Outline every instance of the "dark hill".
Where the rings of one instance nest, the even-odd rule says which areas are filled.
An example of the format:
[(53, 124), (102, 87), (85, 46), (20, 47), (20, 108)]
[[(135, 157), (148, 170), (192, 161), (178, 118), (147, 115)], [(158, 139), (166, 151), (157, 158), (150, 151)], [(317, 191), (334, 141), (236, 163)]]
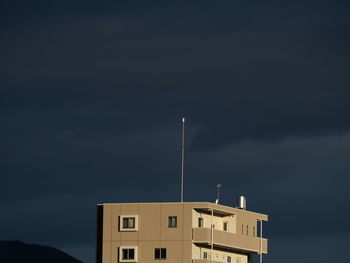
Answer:
[(63, 252), (55, 248), (45, 246), (30, 244), (26, 244), (20, 241), (0, 241), (0, 263), (25, 263), (23, 262), (31, 263), (78, 263), (82, 263), (82, 262)]

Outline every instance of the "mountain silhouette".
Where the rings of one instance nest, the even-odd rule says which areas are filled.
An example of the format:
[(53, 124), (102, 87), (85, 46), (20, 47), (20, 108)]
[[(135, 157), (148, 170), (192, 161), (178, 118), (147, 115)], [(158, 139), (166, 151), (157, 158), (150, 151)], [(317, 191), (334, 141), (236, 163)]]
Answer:
[(3, 263), (35, 263), (84, 263), (78, 260), (71, 256), (55, 248), (51, 247), (33, 244), (27, 244), (20, 241), (0, 241), (0, 262)]

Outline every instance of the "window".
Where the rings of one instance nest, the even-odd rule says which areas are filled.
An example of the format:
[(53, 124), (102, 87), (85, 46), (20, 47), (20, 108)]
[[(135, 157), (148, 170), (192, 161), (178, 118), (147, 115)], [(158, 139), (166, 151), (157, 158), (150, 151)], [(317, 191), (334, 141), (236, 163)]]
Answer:
[(246, 229), (246, 235), (248, 235), (248, 232), (249, 228), (247, 224)]
[(253, 228), (253, 237), (257, 236), (256, 235), (255, 229), (256, 230), (254, 226)]
[(204, 219), (200, 217), (199, 219), (198, 217), (198, 227), (203, 227), (204, 225)]
[(223, 225), (223, 231), (228, 231), (228, 222), (224, 222)]
[(208, 253), (207, 252), (203, 252), (203, 259), (207, 259), (208, 257)]
[(155, 253), (154, 258), (157, 259), (166, 259), (166, 255), (167, 253), (166, 248), (155, 248)]
[(137, 231), (138, 220), (138, 216), (134, 215), (132, 216), (120, 216), (120, 231)]
[(131, 229), (129, 228), (134, 229), (135, 227), (135, 218), (131, 217), (129, 218), (123, 218), (123, 228), (126, 229)]
[(244, 225), (242, 223), (242, 236), (244, 233)]
[(123, 249), (122, 252), (122, 259), (125, 260), (131, 260), (135, 259), (135, 250), (133, 249)]
[(227, 262), (230, 263), (231, 263), (231, 256), (227, 256)]
[(137, 260), (137, 251), (136, 247), (120, 247), (119, 254), (120, 262), (136, 262)]
[(168, 221), (168, 227), (171, 228), (176, 228), (177, 226), (177, 217), (175, 216), (169, 216)]

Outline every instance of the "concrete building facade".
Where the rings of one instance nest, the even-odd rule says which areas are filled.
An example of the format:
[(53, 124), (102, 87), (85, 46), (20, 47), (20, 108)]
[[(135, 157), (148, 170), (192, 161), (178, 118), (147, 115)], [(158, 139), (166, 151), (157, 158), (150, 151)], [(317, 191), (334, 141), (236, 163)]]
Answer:
[(194, 263), (249, 263), (252, 254), (267, 254), (268, 240), (262, 237), (262, 222), (268, 220), (267, 215), (252, 212), (240, 209), (207, 202), (178, 202), (176, 203), (114, 203), (98, 204), (97, 209), (97, 238), (96, 263), (119, 263), (127, 262), (150, 263)]

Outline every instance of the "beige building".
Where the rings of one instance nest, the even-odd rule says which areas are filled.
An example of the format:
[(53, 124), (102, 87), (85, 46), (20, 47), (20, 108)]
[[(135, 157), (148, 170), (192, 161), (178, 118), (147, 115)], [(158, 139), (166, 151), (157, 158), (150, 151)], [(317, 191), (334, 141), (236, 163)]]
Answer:
[(207, 202), (177, 202), (175, 203), (114, 203), (98, 204), (97, 209), (97, 244), (96, 263), (119, 263), (127, 262), (150, 263), (217, 263), (221, 262), (234, 263), (249, 263), (252, 254), (267, 254), (267, 239), (262, 238), (262, 221), (267, 221), (269, 216), (236, 208)]

